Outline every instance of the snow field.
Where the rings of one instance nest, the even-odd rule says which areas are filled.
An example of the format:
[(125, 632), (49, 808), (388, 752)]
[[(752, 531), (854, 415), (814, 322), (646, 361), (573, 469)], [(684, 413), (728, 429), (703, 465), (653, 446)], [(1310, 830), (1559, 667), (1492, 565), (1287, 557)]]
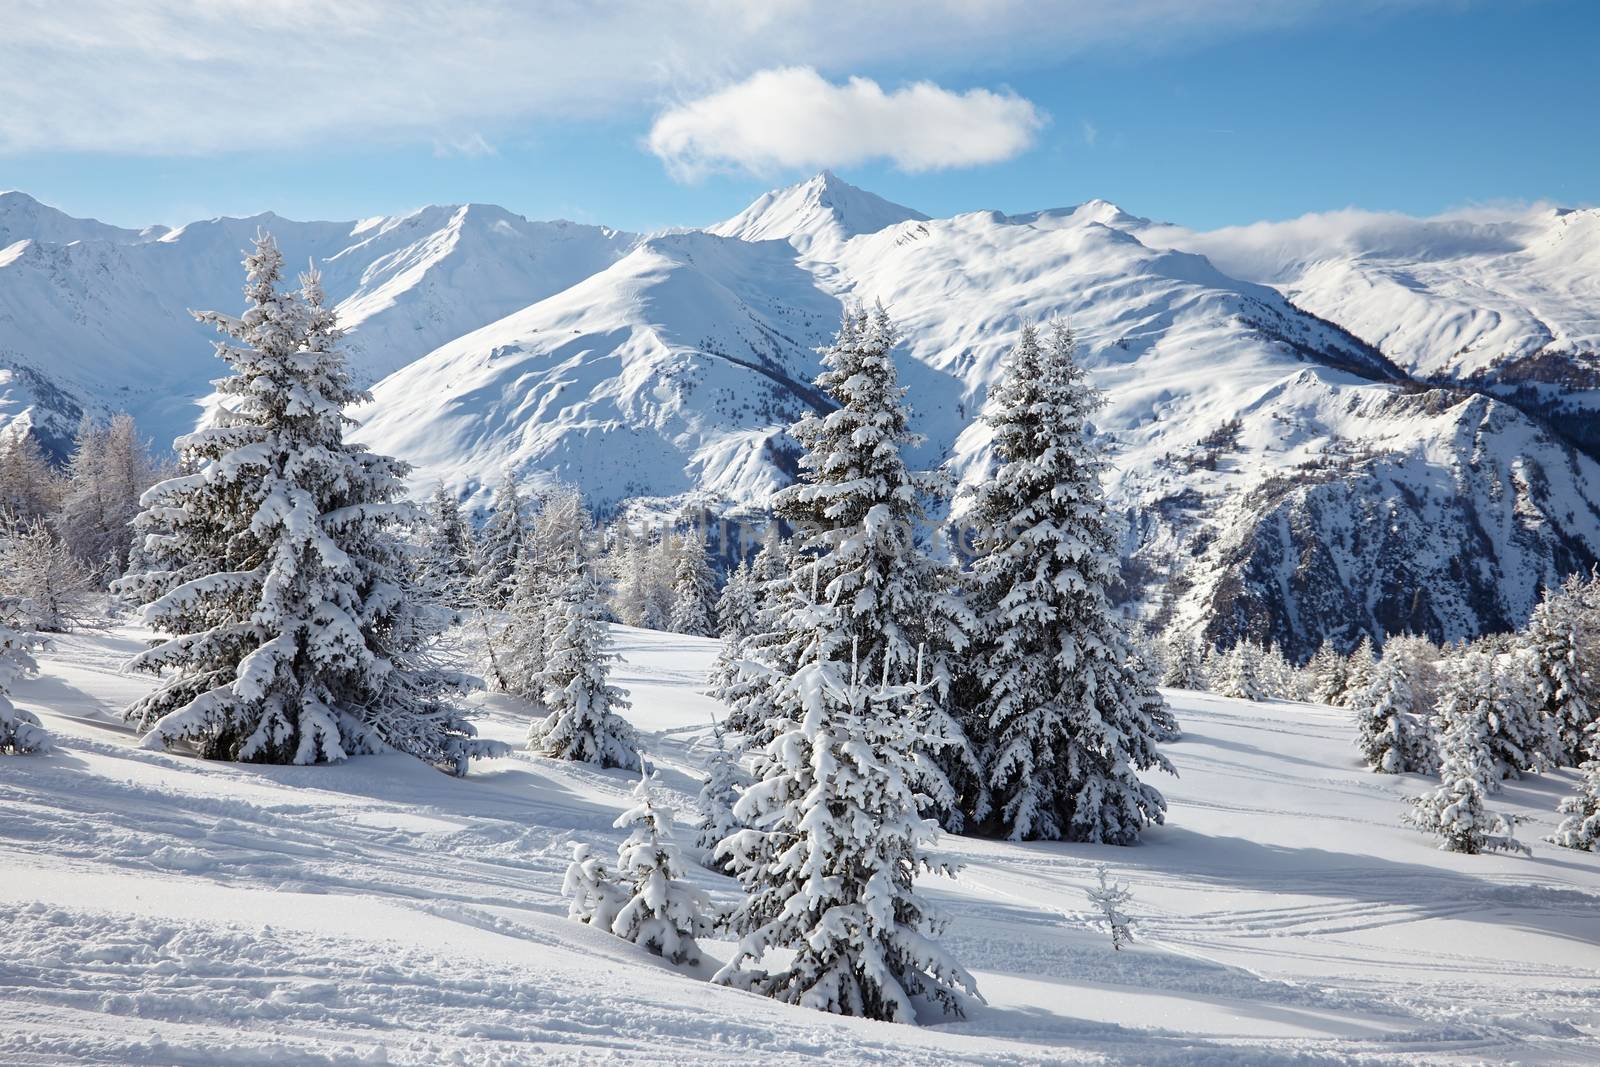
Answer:
[[(515, 754), (454, 780), (402, 756), (362, 757), (335, 767), (264, 767), (211, 763), (138, 749), (119, 714), (152, 680), (118, 672), (145, 635), (128, 627), (61, 636), (14, 696), (55, 734), (55, 754), (0, 759), (0, 1064), (70, 1064), (961, 1063), (1600, 1062), (1600, 858), (1542, 844), (1573, 771), (1508, 783), (1496, 804), (1518, 816), (1534, 857), (1450, 855), (1399, 823), (1405, 797), (1426, 788), (1422, 777), (1370, 775), (1360, 767), (1347, 711), (1169, 692), (1186, 734), (1167, 749), (1181, 776), (1153, 778), (1171, 803), (1168, 821), (1130, 848), (940, 837), (939, 849), (965, 865), (958, 878), (921, 883), (951, 921), (942, 941), (975, 975), (988, 1004), (973, 1004), (966, 1019), (900, 1026), (825, 1016), (705, 983), (732, 946), (709, 940), (701, 971), (677, 971), (639, 949), (565, 918), (560, 882), (576, 840), (610, 856), (624, 834), (610, 824), (631, 805), (635, 775)], [(717, 703), (698, 693), (715, 642), (619, 626), (615, 683), (633, 701), (628, 716), (660, 774), (658, 796), (689, 825)], [(1114, 953), (1085, 896), (1099, 861), (1133, 890), (1139, 944)], [(483, 735), (520, 745), (529, 716), (517, 700), (478, 697)], [(736, 892), (733, 881), (694, 867), (693, 882), (724, 902)]]

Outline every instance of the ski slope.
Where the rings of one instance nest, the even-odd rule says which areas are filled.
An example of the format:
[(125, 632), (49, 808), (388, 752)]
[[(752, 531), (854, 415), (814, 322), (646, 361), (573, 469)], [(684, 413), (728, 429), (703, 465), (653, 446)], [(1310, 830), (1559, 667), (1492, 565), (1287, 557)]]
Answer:
[[(1171, 804), (1169, 820), (1133, 848), (941, 839), (963, 871), (929, 887), (952, 921), (945, 938), (987, 996), (965, 1019), (911, 1027), (835, 1018), (710, 985), (639, 950), (567, 919), (559, 888), (574, 840), (613, 849), (623, 835), (609, 824), (629, 804), (632, 776), (516, 754), (456, 780), (399, 756), (365, 757), (337, 767), (285, 768), (214, 764), (139, 750), (117, 713), (151, 681), (118, 672), (143, 635), (127, 627), (60, 637), (16, 695), (57, 737), (52, 756), (0, 758), (0, 1064), (772, 1064), (1299, 1063), (1600, 1062), (1600, 860), (1541, 844), (1572, 772), (1510, 784), (1498, 803), (1523, 816), (1534, 858), (1446, 855), (1397, 820), (1421, 778), (1373, 776), (1359, 768), (1344, 711), (1171, 692), (1186, 735), (1168, 750), (1182, 777), (1159, 781)], [(714, 642), (619, 627), (619, 683), (675, 807), (689, 814), (716, 704), (698, 693)], [(1132, 886), (1142, 943), (1118, 953), (1082, 911), (1097, 861)], [(514, 700), (478, 698), (486, 735), (519, 742), (529, 716)], [(721, 900), (735, 891), (731, 881), (697, 868), (693, 877)]]

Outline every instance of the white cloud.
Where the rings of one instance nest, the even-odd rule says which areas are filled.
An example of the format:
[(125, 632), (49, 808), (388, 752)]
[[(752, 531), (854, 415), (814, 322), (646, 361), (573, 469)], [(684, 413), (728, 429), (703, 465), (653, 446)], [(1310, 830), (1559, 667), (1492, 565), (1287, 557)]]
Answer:
[(949, 70), (992, 82), (1019, 68), (1096, 48), (1168, 48), (1195, 40), (1317, 17), (1362, 18), (1372, 8), (1439, 0), (1118, 0), (769, 0), (405, 0), (3, 0), (0, 27), (0, 154), (58, 150), (166, 153), (269, 150), (289, 145), (397, 140), (454, 147), (479, 134), (490, 144), (513, 123), (646, 113), (673, 99), (694, 98), (773, 68), (810, 67), (835, 80), (888, 61), (903, 70), (909, 56), (920, 76), (936, 79)]
[(654, 122), (646, 143), (677, 178), (690, 180), (718, 170), (742, 170), (760, 176), (783, 170), (844, 166), (885, 158), (906, 171), (922, 171), (991, 163), (1011, 158), (1029, 147), (1044, 117), (1027, 99), (979, 88), (958, 94), (924, 81), (888, 92), (871, 79), (855, 77), (841, 84), (830, 83), (811, 68), (791, 67), (759, 72), (743, 81), (666, 110)]

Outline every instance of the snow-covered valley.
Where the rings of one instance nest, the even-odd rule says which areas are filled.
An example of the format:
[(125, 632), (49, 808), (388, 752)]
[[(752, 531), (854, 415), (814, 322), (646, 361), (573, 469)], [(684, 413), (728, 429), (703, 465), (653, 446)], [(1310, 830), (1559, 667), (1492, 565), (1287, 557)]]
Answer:
[[(399, 754), (313, 767), (268, 767), (203, 761), (140, 749), (120, 711), (153, 683), (119, 669), (146, 635), (124, 626), (60, 636), (12, 695), (55, 735), (54, 754), (5, 760), (0, 779), (0, 1055), (5, 1064), (404, 1064), (866, 1062), (921, 1063), (1594, 1063), (1600, 1038), (1600, 856), (1540, 845), (1575, 774), (1562, 770), (1507, 784), (1496, 804), (1521, 817), (1534, 857), (1449, 854), (1398, 822), (1406, 797), (1427, 787), (1420, 776), (1370, 774), (1360, 763), (1347, 710), (1168, 691), (1184, 737), (1167, 748), (1180, 777), (1151, 776), (1171, 803), (1166, 825), (1147, 829), (1137, 847), (1001, 842), (943, 835), (938, 847), (963, 865), (957, 879), (924, 884), (951, 921), (942, 942), (973, 971), (986, 1000), (963, 1019), (913, 1027), (838, 1018), (707, 984), (708, 967), (687, 973), (566, 917), (560, 886), (574, 840), (612, 849), (634, 775), (516, 753), (453, 779)], [(681, 821), (691, 820), (716, 703), (699, 693), (714, 642), (618, 626), (616, 682)], [(1119, 953), (1091, 922), (1084, 893), (1102, 861), (1133, 889), (1140, 942)], [(510, 697), (476, 698), (483, 734), (520, 745), (529, 711)], [(734, 893), (733, 882), (696, 867), (690, 876), (719, 900)], [(708, 941), (709, 955), (724, 960), (731, 946)]]

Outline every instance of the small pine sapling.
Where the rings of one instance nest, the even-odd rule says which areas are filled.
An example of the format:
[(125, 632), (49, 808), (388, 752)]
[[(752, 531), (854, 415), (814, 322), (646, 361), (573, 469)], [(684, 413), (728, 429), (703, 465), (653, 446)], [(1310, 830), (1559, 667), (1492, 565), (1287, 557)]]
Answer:
[(702, 957), (695, 938), (712, 932), (710, 900), (705, 893), (684, 881), (685, 871), (674, 837), (671, 811), (656, 805), (652, 797), (653, 773), (645, 769), (634, 791), (637, 804), (617, 819), (614, 826), (632, 831), (618, 850), (618, 872), (628, 896), (612, 922), (611, 931), (620, 938), (639, 945), (675, 964), (698, 965)]
[(1089, 900), (1099, 912), (1101, 917), (1096, 924), (1106, 929), (1110, 935), (1114, 950), (1119, 950), (1126, 944), (1132, 944), (1135, 940), (1134, 933), (1135, 921), (1122, 909), (1132, 901), (1132, 891), (1123, 883), (1110, 881), (1107, 865), (1098, 863), (1095, 868), (1098, 883), (1085, 892)]

